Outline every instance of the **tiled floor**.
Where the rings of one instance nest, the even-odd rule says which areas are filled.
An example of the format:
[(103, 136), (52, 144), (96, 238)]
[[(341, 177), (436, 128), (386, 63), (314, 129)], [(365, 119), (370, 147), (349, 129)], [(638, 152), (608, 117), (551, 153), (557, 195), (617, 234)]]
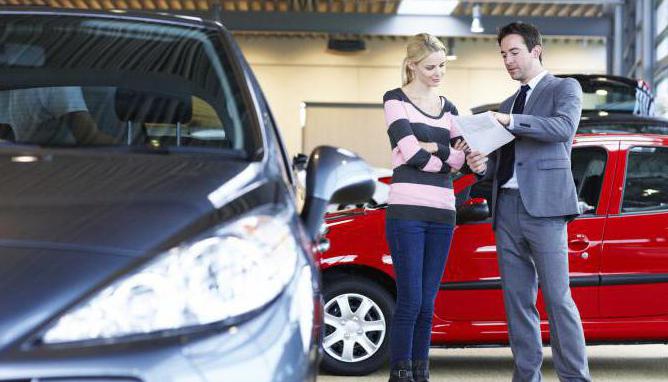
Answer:
[[(609, 346), (588, 346), (588, 351), (591, 373), (594, 381), (599, 382), (617, 381), (634, 382), (668, 381), (668, 345), (637, 345)], [(432, 375), (431, 382), (461, 381), (466, 382), (496, 382), (511, 381), (512, 369), (512, 356), (509, 348), (485, 348), (481, 349), (432, 349), (430, 358), (432, 365), (431, 369)], [(317, 382), (386, 382), (388, 378), (388, 370), (384, 369), (371, 375), (363, 377), (344, 377), (321, 375)], [(545, 347), (545, 360), (543, 366), (544, 382), (559, 382), (554, 370), (550, 349)]]

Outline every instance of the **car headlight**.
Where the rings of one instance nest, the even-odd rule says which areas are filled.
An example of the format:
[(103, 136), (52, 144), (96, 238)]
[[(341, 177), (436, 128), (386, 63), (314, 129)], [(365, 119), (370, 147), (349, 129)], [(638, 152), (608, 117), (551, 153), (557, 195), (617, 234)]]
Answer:
[(289, 213), (275, 215), (266, 211), (262, 213), (255, 213), (226, 224), (201, 240), (181, 245), (164, 253), (137, 270), (117, 280), (62, 316), (45, 333), (42, 339), (44, 343), (51, 344), (78, 341), (111, 339), (119, 337), (180, 329), (229, 320), (257, 310), (272, 301), (282, 292), (297, 270), (299, 248), (288, 223)]

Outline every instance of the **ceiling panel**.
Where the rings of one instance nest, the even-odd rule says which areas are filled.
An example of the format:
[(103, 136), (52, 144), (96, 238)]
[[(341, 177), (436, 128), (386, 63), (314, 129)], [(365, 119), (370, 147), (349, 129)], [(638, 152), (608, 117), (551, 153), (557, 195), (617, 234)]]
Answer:
[[(0, 5), (28, 5), (89, 9), (121, 9), (173, 11), (209, 11), (215, 4), (219, 4), (224, 11), (233, 12), (299, 12), (330, 13), (396, 14), (402, 0), (0, 0)], [(607, 5), (619, 3), (619, 0), (541, 0), (505, 1), (497, 2), (477, 0), (481, 7), (482, 15), (502, 16), (595, 17), (604, 15)], [(453, 16), (471, 16), (474, 1), (462, 1), (453, 11)]]

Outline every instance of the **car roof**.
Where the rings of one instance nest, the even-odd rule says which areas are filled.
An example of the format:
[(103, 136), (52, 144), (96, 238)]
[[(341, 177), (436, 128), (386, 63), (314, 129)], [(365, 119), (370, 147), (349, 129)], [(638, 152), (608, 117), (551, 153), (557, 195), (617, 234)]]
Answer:
[(603, 124), (614, 123), (645, 124), (649, 124), (659, 126), (664, 126), (668, 127), (668, 119), (659, 117), (647, 116), (642, 116), (625, 113), (614, 113), (602, 111), (583, 111), (581, 118), (581, 125)]
[(164, 12), (153, 12), (121, 9), (115, 10), (99, 10), (45, 7), (33, 6), (5, 6), (0, 9), (0, 15), (29, 15), (89, 17), (112, 18), (118, 20), (153, 22), (169, 24), (176, 24), (185, 26), (217, 29), (224, 28), (222, 23), (204, 18), (193, 16), (180, 15)]
[(650, 134), (626, 134), (604, 133), (587, 133), (575, 135), (574, 144), (611, 142), (624, 142), (632, 144), (651, 144), (664, 146), (668, 146), (668, 135)]
[(630, 136), (635, 134), (646, 135), (668, 136), (668, 119), (661, 118), (657, 117), (641, 116), (623, 113), (591, 112), (583, 112), (578, 128), (578, 134), (606, 134), (620, 136)]
[(560, 77), (569, 77), (577, 79), (579, 83), (590, 82), (601, 82), (603, 83), (608, 82), (615, 83), (613, 82), (621, 83), (627, 86), (637, 88), (641, 88), (639, 85), (638, 80), (632, 78), (612, 75), (604, 74), (555, 74), (555, 76)]

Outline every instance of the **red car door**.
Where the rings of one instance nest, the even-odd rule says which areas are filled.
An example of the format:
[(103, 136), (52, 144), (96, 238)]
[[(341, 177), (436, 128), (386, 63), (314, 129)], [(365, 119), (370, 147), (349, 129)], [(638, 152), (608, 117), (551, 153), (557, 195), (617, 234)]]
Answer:
[[(445, 273), (436, 302), (434, 328), (434, 342), (448, 342), (471, 341), (470, 337), (481, 342), (501, 341), (505, 334), (505, 317), (497, 263), (495, 243), (490, 221), (472, 222), (457, 225)], [(617, 150), (617, 143), (595, 144), (586, 140), (573, 149), (572, 166), (584, 214), (569, 224), (568, 231), (570, 270), (573, 296), (584, 319), (598, 317), (598, 286), (601, 256), (601, 246), (609, 193), (614, 173), (614, 161), (609, 154), (609, 149)], [(471, 187), (470, 196), (490, 198), (491, 184), (481, 182)], [(547, 319), (539, 293), (539, 308), (542, 319)], [(457, 330), (448, 330), (452, 325), (457, 325)]]
[[(601, 277), (601, 311), (604, 318), (627, 318), (629, 322), (656, 319), (665, 321), (668, 316), (668, 139), (657, 137), (653, 138), (645, 136), (634, 141), (630, 139), (622, 143), (622, 153), (616, 177), (617, 186), (614, 190), (604, 241), (604, 253)], [(650, 331), (643, 331), (649, 339), (653, 337)]]

